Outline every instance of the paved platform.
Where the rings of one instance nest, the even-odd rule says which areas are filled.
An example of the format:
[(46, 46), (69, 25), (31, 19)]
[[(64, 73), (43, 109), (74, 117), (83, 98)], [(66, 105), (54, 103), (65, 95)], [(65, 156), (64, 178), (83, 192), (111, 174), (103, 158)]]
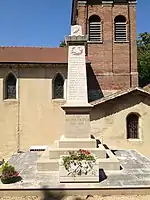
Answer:
[(36, 169), (36, 162), (42, 153), (38, 152), (30, 152), (30, 151), (23, 153), (15, 154), (9, 159), (9, 163), (14, 165), (19, 172), (23, 179), (22, 181), (12, 184), (7, 185), (0, 183), (0, 189), (30, 189), (49, 188), (53, 189), (62, 188), (66, 188), (64, 189), (71, 188), (69, 189), (78, 188), (82, 189), (93, 188), (97, 189), (100, 188), (128, 188), (133, 187), (137, 188), (146, 187), (150, 187), (150, 160), (141, 154), (140, 154), (134, 150), (117, 150), (119, 151), (114, 151), (114, 155), (115, 154), (119, 160), (122, 167), (121, 171), (112, 172), (110, 171), (105, 174), (101, 173), (100, 176), (100, 183), (85, 183), (83, 184), (79, 183), (71, 184), (73, 183), (61, 184), (59, 182), (58, 172), (42, 173), (38, 173)]

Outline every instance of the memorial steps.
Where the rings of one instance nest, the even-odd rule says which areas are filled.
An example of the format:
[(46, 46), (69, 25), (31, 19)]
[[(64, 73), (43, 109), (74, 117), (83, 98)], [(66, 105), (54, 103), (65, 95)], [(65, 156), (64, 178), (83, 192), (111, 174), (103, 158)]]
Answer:
[[(55, 148), (48, 147), (43, 153), (37, 162), (37, 168), (38, 172), (46, 172), (59, 171), (59, 167), (60, 157), (64, 155), (67, 155), (69, 151), (75, 151), (81, 149), (79, 148), (84, 149), (89, 151), (95, 155), (97, 159), (97, 163), (99, 163), (99, 169), (103, 169), (105, 171), (113, 171), (120, 170), (121, 168), (120, 164), (117, 158), (110, 149), (105, 149), (104, 145), (100, 143), (98, 148), (95, 147), (97, 146), (96, 141), (95, 139), (74, 139), (74, 137), (71, 141), (71, 139), (65, 139), (55, 142)], [(72, 148), (70, 148), (71, 146), (72, 144)]]

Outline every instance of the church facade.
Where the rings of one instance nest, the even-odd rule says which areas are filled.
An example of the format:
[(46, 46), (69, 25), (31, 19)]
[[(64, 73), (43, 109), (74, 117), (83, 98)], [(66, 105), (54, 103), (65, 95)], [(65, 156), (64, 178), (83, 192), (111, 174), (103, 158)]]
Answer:
[[(150, 157), (150, 151), (148, 151), (150, 137), (149, 133), (150, 105), (150, 92), (138, 87), (137, 57), (136, 42), (136, 0), (107, 0), (103, 1), (97, 0), (73, 0), (72, 7), (71, 25), (78, 24), (82, 26), (83, 33), (88, 36), (88, 41), (86, 47), (86, 55), (88, 95), (89, 101), (93, 106), (90, 116), (93, 135), (109, 146), (114, 149), (136, 149), (145, 155)], [(24, 151), (29, 149), (33, 145), (49, 145), (60, 138), (64, 133), (65, 128), (64, 119), (64, 112), (61, 107), (66, 101), (66, 95), (68, 58), (67, 47), (61, 48), (20, 47), (0, 47), (0, 125), (1, 131), (0, 152), (4, 152), (7, 156), (17, 151)]]

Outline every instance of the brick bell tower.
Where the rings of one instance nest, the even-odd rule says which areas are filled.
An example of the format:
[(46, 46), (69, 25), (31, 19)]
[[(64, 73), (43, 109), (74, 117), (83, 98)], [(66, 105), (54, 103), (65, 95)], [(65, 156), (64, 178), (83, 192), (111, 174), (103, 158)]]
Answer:
[(132, 87), (138, 86), (137, 58), (136, 35), (136, 0), (73, 0), (72, 9), (72, 13), (71, 24), (73, 25), (78, 24), (82, 26), (83, 34), (88, 34), (88, 41), (86, 51), (88, 59), (92, 63), (87, 66), (88, 77), (89, 99), (90, 101), (95, 100), (101, 97), (119, 90), (123, 90)]

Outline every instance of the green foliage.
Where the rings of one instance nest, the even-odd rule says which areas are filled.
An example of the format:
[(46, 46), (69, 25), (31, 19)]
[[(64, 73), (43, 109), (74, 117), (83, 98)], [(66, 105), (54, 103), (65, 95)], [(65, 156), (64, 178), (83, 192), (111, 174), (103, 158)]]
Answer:
[(142, 87), (149, 83), (150, 81), (150, 33), (144, 32), (146, 33), (143, 33), (139, 34), (137, 42), (137, 47), (138, 59), (138, 63), (139, 79), (139, 83), (141, 87)]
[(61, 41), (59, 47), (66, 47), (66, 45), (65, 41)]
[(75, 151), (70, 151), (68, 156), (63, 156), (62, 161), (63, 159), (63, 164), (66, 170), (68, 170), (68, 169), (70, 166), (71, 162), (76, 160), (77, 161), (81, 161), (83, 160), (96, 162), (96, 159), (95, 158), (89, 151), (80, 149), (81, 150)]
[(20, 174), (15, 170), (14, 166), (8, 164), (8, 162), (4, 162), (1, 168), (2, 175), (1, 176), (2, 179), (7, 179), (11, 177), (16, 177)]

